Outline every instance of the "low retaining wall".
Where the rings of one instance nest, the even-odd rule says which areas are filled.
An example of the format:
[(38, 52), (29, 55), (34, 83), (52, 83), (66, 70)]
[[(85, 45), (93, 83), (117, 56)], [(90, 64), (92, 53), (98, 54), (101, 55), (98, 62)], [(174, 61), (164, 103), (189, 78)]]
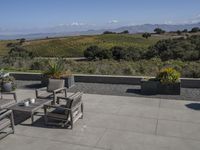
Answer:
[(181, 87), (188, 88), (200, 88), (200, 78), (195, 78), (197, 79), (193, 78), (181, 78)]
[(124, 84), (135, 85), (139, 85), (140, 83), (140, 79), (141, 81), (142, 77), (132, 76), (118, 76), (102, 75), (75, 75), (75, 81), (78, 82), (96, 83), (100, 83), (115, 84)]
[(42, 75), (43, 74), (37, 73), (31, 73), (17, 72), (10, 72), (10, 76), (11, 75), (17, 80), (33, 81), (41, 81)]
[[(76, 74), (74, 76), (75, 78), (75, 82), (95, 83), (99, 83), (116, 84), (121, 84), (136, 85), (140, 85), (140, 82), (143, 77), (141, 76), (121, 76), (103, 75), (88, 75)], [(37, 73), (31, 73), (15, 72), (11, 72), (10, 74), (15, 77), (16, 80), (36, 81), (41, 81), (42, 75), (43, 74)], [(200, 78), (194, 79), (196, 78), (181, 78), (181, 87), (188, 88), (200, 88)]]

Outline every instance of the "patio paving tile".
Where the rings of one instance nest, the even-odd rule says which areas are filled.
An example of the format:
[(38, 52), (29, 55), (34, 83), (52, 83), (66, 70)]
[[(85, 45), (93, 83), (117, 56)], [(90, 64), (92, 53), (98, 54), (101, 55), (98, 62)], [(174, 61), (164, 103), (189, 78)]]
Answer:
[(167, 136), (183, 138), (187, 139), (191, 139), (198, 140), (200, 141), (200, 124), (198, 124), (187, 122), (172, 121), (166, 120), (159, 120), (158, 122), (157, 133), (158, 135)]
[(149, 133), (154, 134), (155, 132), (157, 120), (155, 119), (140, 118), (123, 116), (116, 115), (112, 115), (95, 113), (86, 113), (84, 121), (86, 125), (96, 127), (110, 129), (127, 130), (132, 131), (145, 133)]
[(122, 105), (118, 113), (118, 115), (121, 115), (133, 117), (149, 118), (157, 119), (158, 117), (159, 108), (157, 107), (148, 106), (144, 105), (143, 106), (135, 104), (133, 105)]
[(167, 120), (176, 121), (180, 121), (194, 123), (200, 123), (200, 111), (195, 111), (190, 109), (184, 110), (186, 109), (174, 109), (164, 108), (160, 108), (159, 112), (159, 116), (158, 119)]
[(16, 134), (19, 135), (27, 136), (31, 137), (40, 138), (41, 140), (46, 139), (59, 141), (66, 142), (74, 144), (78, 144), (86, 146), (95, 146), (98, 141), (103, 135), (105, 131), (105, 129), (103, 128), (99, 128), (89, 127), (79, 122), (79, 125), (75, 125), (74, 129), (72, 130), (64, 128), (58, 129), (58, 127), (51, 128), (41, 127), (22, 126), (19, 126), (16, 130)]
[(131, 150), (129, 149), (144, 150), (199, 150), (200, 148), (200, 143), (199, 141), (195, 141), (183, 139), (168, 137), (159, 136), (146, 134), (143, 134), (131, 132), (111, 130), (108, 130), (104, 135), (102, 139), (98, 142), (97, 147), (102, 148), (114, 150)]
[(4, 138), (1, 142), (0, 140), (0, 149), (5, 150), (12, 150), (10, 149), (17, 150), (54, 150), (91, 150), (101, 150), (103, 149), (98, 149), (93, 147), (89, 147), (76, 144), (71, 144), (64, 142), (62, 142), (54, 140), (43, 139), (30, 137), (15, 135), (10, 135), (10, 136), (5, 139)]

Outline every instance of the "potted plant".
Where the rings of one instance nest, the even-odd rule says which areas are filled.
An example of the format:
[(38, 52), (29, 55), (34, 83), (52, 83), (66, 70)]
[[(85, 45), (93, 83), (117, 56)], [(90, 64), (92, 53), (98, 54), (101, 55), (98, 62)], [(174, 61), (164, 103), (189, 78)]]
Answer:
[(50, 78), (55, 79), (64, 79), (65, 81), (65, 86), (68, 88), (72, 87), (73, 85), (74, 87), (74, 77), (71, 72), (72, 71), (66, 70), (65, 71), (64, 62), (63, 60), (59, 60), (53, 61), (52, 60), (48, 62), (47, 70), (44, 73), (42, 79), (42, 84), (43, 86), (47, 86), (48, 82), (49, 77)]
[(180, 95), (181, 88), (180, 77), (180, 73), (175, 70), (176, 69), (170, 68), (165, 68), (160, 71), (156, 77), (157, 78), (142, 79), (141, 82), (141, 93), (144, 94), (163, 94), (176, 95)]
[(15, 79), (14, 77), (10, 76), (6, 76), (2, 78), (1, 79), (1, 91), (6, 92), (10, 92), (14, 90), (15, 90), (16, 87), (14, 83)]

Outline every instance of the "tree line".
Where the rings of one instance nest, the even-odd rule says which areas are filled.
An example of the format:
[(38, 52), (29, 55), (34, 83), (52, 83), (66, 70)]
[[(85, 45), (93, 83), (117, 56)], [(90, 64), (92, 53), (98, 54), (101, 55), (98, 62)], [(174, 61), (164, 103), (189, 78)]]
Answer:
[(134, 47), (130, 47), (126, 48), (125, 47), (115, 46), (109, 49), (102, 48), (95, 45), (93, 46), (88, 47), (84, 52), (84, 56), (90, 60), (114, 59), (117, 60), (133, 60), (135, 61), (143, 59), (159, 58), (164, 61), (169, 60), (174, 60), (179, 59), (185, 61), (189, 61), (200, 60), (200, 35), (195, 35), (187, 38), (185, 38), (167, 39), (158, 41), (156, 44), (150, 47), (146, 50), (141, 48)]
[[(178, 33), (176, 34), (181, 35), (183, 33), (195, 33), (200, 32), (200, 28), (199, 27), (195, 27), (190, 30), (187, 29), (174, 31), (170, 31), (169, 33)], [(104, 34), (127, 34), (131, 33), (127, 30), (124, 30), (124, 31), (117, 33), (118, 32), (106, 31), (102, 33)], [(155, 34), (162, 34), (166, 33), (166, 31), (160, 28), (155, 28), (154, 31)], [(147, 39), (152, 36), (150, 35), (153, 33), (146, 32), (142, 34), (142, 38), (143, 37)]]

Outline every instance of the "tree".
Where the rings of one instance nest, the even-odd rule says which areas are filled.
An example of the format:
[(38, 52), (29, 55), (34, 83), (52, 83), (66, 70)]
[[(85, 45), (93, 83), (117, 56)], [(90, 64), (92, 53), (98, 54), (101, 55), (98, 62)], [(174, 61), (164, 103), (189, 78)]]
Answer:
[(148, 32), (144, 33), (143, 33), (142, 37), (146, 38), (147, 40), (150, 36), (151, 38), (151, 33), (146, 33)]
[(174, 60), (176, 59), (180, 59), (184, 61), (191, 61), (198, 60), (200, 55), (199, 56), (199, 52), (198, 43), (200, 43), (200, 36), (194, 36), (187, 38), (188, 39), (182, 38), (170, 39), (158, 41), (154, 46), (150, 47), (146, 54), (145, 53), (146, 58), (151, 58), (156, 57), (160, 58), (164, 61), (170, 60), (170, 59)]
[(175, 32), (179, 35), (181, 35), (183, 33), (179, 30), (178, 30)]
[(106, 31), (104, 32), (102, 33), (104, 34), (116, 34), (116, 32)]
[(127, 59), (137, 61), (141, 59), (142, 59), (143, 55), (142, 50), (139, 48), (133, 47), (129, 47), (127, 50)]
[(129, 34), (129, 31), (128, 30), (124, 30), (124, 31), (119, 34)]
[(90, 60), (95, 60), (96, 59), (98, 54), (100, 50), (100, 48), (99, 47), (95, 45), (96, 46), (91, 46), (87, 48), (84, 52), (84, 57), (88, 58)]
[(122, 47), (116, 46), (112, 48), (111, 47), (112, 54), (114, 59), (117, 60), (126, 59), (127, 57), (126, 50)]
[(21, 38), (19, 42), (21, 46), (26, 40), (27, 39), (23, 38), (22, 39)]
[(160, 29), (162, 28), (157, 28), (153, 31), (157, 34), (163, 34), (167, 31)]
[(105, 59), (111, 59), (112, 57), (112, 51), (108, 49), (100, 49), (97, 54), (97, 56), (100, 60)]
[(200, 30), (200, 28), (199, 27), (196, 27), (192, 28), (190, 32), (193, 33), (199, 32)]
[(15, 44), (11, 42), (6, 45), (8, 47), (13, 47), (17, 44)]
[(181, 32), (186, 33), (189, 31), (186, 29), (185, 29)]

